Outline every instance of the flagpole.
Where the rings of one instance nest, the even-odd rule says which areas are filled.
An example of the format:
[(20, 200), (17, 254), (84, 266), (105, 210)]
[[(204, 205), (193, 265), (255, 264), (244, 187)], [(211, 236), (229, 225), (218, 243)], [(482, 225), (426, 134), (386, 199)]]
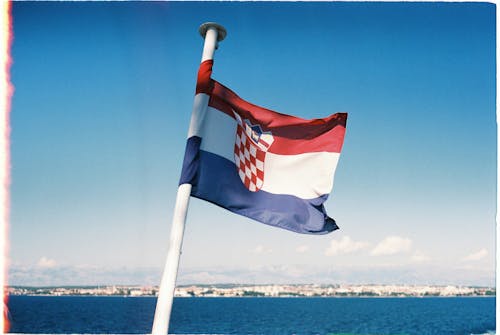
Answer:
[[(152, 329), (152, 335), (164, 335), (168, 334), (168, 330), (175, 288), (178, 269), (183, 239), (185, 223), (189, 202), (192, 184), (181, 184), (178, 189), (171, 230), (169, 248), (162, 278), (161, 280)], [(226, 35), (226, 29), (217, 23), (209, 22), (203, 24), (199, 27), (199, 31), (204, 40), (204, 44), (201, 62), (213, 59), (214, 53), (218, 46), (218, 42), (223, 40)], [(191, 118), (189, 134), (201, 125), (200, 116), (204, 115), (207, 108), (208, 99), (199, 99), (195, 96), (193, 110)]]

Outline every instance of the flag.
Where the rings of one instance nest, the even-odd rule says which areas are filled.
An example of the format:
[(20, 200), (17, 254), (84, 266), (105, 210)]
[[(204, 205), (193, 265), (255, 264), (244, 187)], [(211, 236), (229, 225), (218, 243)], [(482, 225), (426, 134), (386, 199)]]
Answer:
[(332, 190), (334, 174), (344, 140), (347, 113), (338, 113), (322, 119), (306, 120), (272, 111), (252, 104), (242, 99), (229, 89), (211, 78), (213, 60), (206, 60), (200, 65), (196, 90), (195, 103), (205, 107), (193, 109), (197, 112), (192, 117), (180, 181), (180, 184), (192, 184), (191, 196), (208, 201), (236, 213), (270, 225), (305, 234), (323, 234), (339, 229), (334, 220), (327, 215), (323, 204)]

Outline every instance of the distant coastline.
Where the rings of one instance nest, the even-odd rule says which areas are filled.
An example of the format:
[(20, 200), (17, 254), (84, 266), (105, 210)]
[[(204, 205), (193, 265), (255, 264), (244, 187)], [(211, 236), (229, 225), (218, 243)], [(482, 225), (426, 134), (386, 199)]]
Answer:
[[(175, 297), (467, 297), (496, 296), (496, 289), (492, 287), (444, 285), (378, 285), (374, 284), (366, 285), (328, 285), (306, 284), (280, 285), (272, 284), (264, 285), (242, 284), (217, 284), (209, 285), (196, 284), (192, 285), (180, 285), (175, 288)], [(10, 286), (7, 290), (9, 295), (50, 296), (115, 296), (138, 297), (155, 297), (158, 293), (158, 287), (154, 286), (120, 285), (105, 285), (101, 286), (52, 286), (48, 287)]]

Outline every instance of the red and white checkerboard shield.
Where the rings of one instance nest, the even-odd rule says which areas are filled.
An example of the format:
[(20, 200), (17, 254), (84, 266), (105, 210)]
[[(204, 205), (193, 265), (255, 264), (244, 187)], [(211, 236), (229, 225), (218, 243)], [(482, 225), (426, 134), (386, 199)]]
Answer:
[(274, 141), (272, 134), (269, 132), (263, 132), (259, 125), (253, 125), (247, 120), (242, 120), (238, 114), (234, 113), (236, 119), (238, 124), (234, 149), (234, 156), (239, 175), (243, 183), (250, 191), (254, 192), (258, 191), (262, 188), (264, 181), (264, 165), (266, 153)]

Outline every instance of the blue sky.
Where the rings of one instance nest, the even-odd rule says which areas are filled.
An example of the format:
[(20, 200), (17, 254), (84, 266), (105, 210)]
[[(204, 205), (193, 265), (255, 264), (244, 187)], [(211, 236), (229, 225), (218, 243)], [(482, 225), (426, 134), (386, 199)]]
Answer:
[(114, 2), (110, 3), (14, 2), (13, 7), (14, 32), (12, 78), (15, 88), (12, 109), (12, 201), (10, 234), (11, 284), (40, 285), (125, 283), (158, 285), (166, 253), (172, 215), (203, 42), (197, 31), (199, 24), (212, 20), (224, 25), (229, 33), (215, 55), (214, 77), (252, 103), (304, 118), (324, 117), (339, 110), (350, 113), (345, 143), (336, 174), (333, 192), (325, 207), (342, 229), (326, 236), (304, 236), (253, 222), (196, 199), (191, 199), (179, 276), (179, 283), (206, 282), (341, 282), (469, 284), (490, 285), (494, 284), (496, 182), (495, 63), (495, 5), (484, 3), (336, 3)]

